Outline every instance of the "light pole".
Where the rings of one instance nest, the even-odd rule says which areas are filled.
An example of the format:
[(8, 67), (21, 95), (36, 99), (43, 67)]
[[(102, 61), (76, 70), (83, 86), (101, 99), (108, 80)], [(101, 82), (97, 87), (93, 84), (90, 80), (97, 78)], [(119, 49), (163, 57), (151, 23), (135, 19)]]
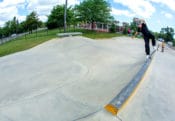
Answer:
[(64, 32), (66, 32), (67, 24), (66, 20), (67, 12), (67, 0), (65, 0), (64, 15)]

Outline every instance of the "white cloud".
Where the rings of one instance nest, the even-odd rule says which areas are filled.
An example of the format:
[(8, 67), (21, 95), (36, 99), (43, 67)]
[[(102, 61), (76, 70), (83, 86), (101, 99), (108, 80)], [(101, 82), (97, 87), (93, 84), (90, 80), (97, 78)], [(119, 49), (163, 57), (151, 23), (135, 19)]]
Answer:
[[(47, 17), (45, 16), (49, 15), (53, 7), (54, 6), (58, 5), (65, 4), (65, 0), (54, 0), (48, 1), (50, 0), (28, 0), (28, 4), (29, 3), (27, 7), (27, 9), (29, 12), (29, 13), (33, 11), (34, 10), (36, 11), (39, 16), (40, 20), (45, 21), (47, 20)], [(68, 6), (78, 4), (79, 2), (79, 0), (68, 0)]]
[[(57, 4), (61, 5), (66, 3), (65, 2), (64, 0), (50, 0), (52, 1), (46, 0), (28, 0), (28, 4), (29, 3), (27, 7), (28, 10), (32, 11), (36, 9), (39, 11), (42, 11), (40, 9), (44, 10), (45, 12), (47, 9), (48, 12), (46, 13), (50, 12), (50, 11), (53, 7), (54, 6), (59, 5)], [(77, 0), (68, 0), (68, 6), (77, 4), (80, 2)]]
[(173, 15), (169, 13), (166, 13), (165, 16), (166, 17), (170, 19), (174, 18), (173, 17)]
[(18, 14), (18, 8), (16, 8), (20, 5), (25, 3), (25, 0), (12, 1), (10, 0), (5, 0), (1, 2), (0, 3), (0, 16), (1, 14), (0, 21), (0, 26), (3, 26), (6, 21), (7, 23), (7, 21), (12, 19), (14, 16), (19, 17), (21, 16)]
[(39, 19), (43, 21), (47, 21), (48, 18), (46, 17), (48, 16), (42, 15), (38, 17), (40, 18)]
[[(19, 21), (21, 21), (25, 20), (26, 17), (24, 15), (20, 15), (21, 11), (20, 13), (19, 8), (24, 9), (26, 9), (28, 13), (31, 13), (32, 11), (36, 11), (39, 16), (40, 20), (45, 21), (47, 20), (47, 17), (45, 16), (49, 15), (51, 10), (52, 10), (53, 6), (63, 4), (65, 3), (65, 0), (2, 0), (4, 1), (0, 2), (0, 16), (1, 14), (0, 21), (0, 26), (2, 26), (6, 21), (10, 20), (15, 16), (17, 17)], [(80, 0), (68, 0), (68, 6), (78, 4)], [(27, 8), (26, 6), (27, 4)]]
[(127, 10), (120, 10), (113, 8), (112, 9), (112, 14), (115, 15), (123, 15), (129, 17), (134, 17), (136, 15), (132, 13)]
[(114, 2), (119, 3), (123, 5), (128, 7), (132, 12), (139, 16), (143, 18), (150, 18), (153, 13), (155, 12), (155, 8), (153, 7), (151, 3), (145, 0), (133, 0), (135, 1), (129, 0), (114, 0)]
[(26, 18), (26, 16), (17, 16), (17, 17), (19, 21), (20, 22), (24, 21)]
[(0, 8), (12, 7), (20, 4), (24, 4), (25, 2), (25, 0), (2, 0), (4, 1), (0, 2)]
[(164, 11), (162, 11), (161, 14), (167, 18), (170, 19), (174, 18), (172, 17), (174, 16), (170, 13), (168, 13)]
[(0, 22), (0, 26), (1, 26), (6, 22), (9, 20), (11, 20), (13, 17), (18, 15), (18, 12), (16, 7), (14, 6), (12, 7), (0, 8), (0, 16), (1, 14)]
[(175, 11), (175, 7), (174, 6), (175, 4), (175, 0), (149, 0), (149, 1), (162, 4), (168, 6), (171, 10)]
[(160, 19), (159, 21), (158, 19), (157, 22), (160, 26), (161, 22)]

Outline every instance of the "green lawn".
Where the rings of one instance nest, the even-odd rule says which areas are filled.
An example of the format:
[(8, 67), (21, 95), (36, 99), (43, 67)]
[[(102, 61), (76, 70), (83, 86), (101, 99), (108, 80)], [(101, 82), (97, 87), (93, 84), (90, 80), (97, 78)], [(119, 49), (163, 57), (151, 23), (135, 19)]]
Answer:
[(124, 36), (121, 34), (111, 33), (99, 32), (86, 30), (82, 30), (83, 34), (83, 36), (94, 39), (98, 39), (109, 38), (120, 36)]
[[(40, 44), (53, 38), (57, 38), (56, 34), (60, 32), (60, 30), (56, 29), (52, 30), (47, 30), (49, 31), (44, 30), (36, 33), (37, 32), (31, 33), (33, 34), (28, 34), (28, 35), (17, 38), (16, 39), (1, 45), (0, 46), (0, 57), (3, 56), (17, 52), (25, 50), (31, 48)], [(92, 31), (86, 30), (77, 30), (75, 31), (79, 31), (83, 33), (83, 35), (81, 36), (83, 36), (94, 39), (107, 38), (115, 37), (117, 36), (121, 36), (121, 35), (114, 33), (105, 33)]]

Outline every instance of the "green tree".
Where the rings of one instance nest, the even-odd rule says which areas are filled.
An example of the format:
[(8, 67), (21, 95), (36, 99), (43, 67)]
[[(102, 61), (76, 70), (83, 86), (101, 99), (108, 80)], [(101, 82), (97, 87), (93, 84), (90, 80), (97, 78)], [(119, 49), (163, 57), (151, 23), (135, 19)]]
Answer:
[(18, 33), (22, 33), (27, 31), (28, 28), (27, 27), (26, 21), (22, 21), (24, 22), (19, 23), (18, 29)]
[(111, 26), (109, 29), (109, 30), (111, 33), (115, 33), (116, 31), (116, 26), (113, 22)]
[[(52, 10), (50, 15), (48, 17), (48, 21), (46, 23), (46, 27), (47, 25), (48, 29), (51, 29), (59, 27), (63, 27), (64, 25), (64, 5), (56, 5), (58, 6), (54, 6)], [(73, 17), (74, 15), (73, 10), (70, 6), (68, 9), (67, 7), (67, 19), (68, 17), (67, 22), (68, 25), (72, 23), (73, 21), (71, 20), (75, 19)]]
[(5, 37), (9, 36), (14, 33), (16, 33), (17, 25), (17, 20), (15, 16), (13, 19), (14, 20), (10, 20), (6, 22), (4, 27), (2, 28), (1, 29), (0, 35), (1, 34), (0, 36), (3, 37), (1, 36)]
[(77, 18), (79, 21), (91, 23), (92, 27), (93, 30), (93, 23), (96, 22), (102, 22), (106, 23), (110, 21), (110, 20), (114, 18), (110, 15), (110, 13), (111, 9), (109, 3), (105, 0), (84, 0), (83, 2), (76, 6), (75, 5), (76, 10), (76, 14)]
[(26, 18), (26, 25), (30, 33), (32, 33), (33, 28), (34, 29), (37, 29), (39, 21), (39, 19), (36, 12), (34, 11), (30, 13)]
[(12, 34), (14, 33), (18, 33), (18, 29), (19, 25), (18, 19), (16, 17), (12, 17), (14, 18), (10, 21), (10, 30)]
[(0, 27), (0, 40), (3, 36), (3, 28)]
[(159, 36), (159, 37), (163, 38), (167, 43), (169, 41), (173, 42), (174, 38), (173, 40), (174, 33), (174, 29), (171, 27), (167, 27), (165, 28), (161, 28), (161, 30)]
[(3, 28), (3, 36), (6, 37), (10, 35), (11, 33), (11, 29), (10, 31), (11, 25), (11, 21), (7, 21), (6, 23), (5, 21), (5, 26)]
[(137, 26), (136, 22), (132, 21), (134, 22), (131, 22), (129, 27), (132, 31), (133, 33), (130, 34), (134, 34), (137, 30)]

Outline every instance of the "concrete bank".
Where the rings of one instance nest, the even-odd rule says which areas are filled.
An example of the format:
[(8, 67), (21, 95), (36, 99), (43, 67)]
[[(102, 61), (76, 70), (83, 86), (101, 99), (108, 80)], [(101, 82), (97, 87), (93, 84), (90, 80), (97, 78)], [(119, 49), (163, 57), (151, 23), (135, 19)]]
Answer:
[(65, 37), (67, 38), (54, 39), (29, 50), (21, 52), (0, 58), (0, 111), (0, 121), (8, 121), (10, 120), (17, 121), (68, 121), (77, 120), (101, 110), (111, 99), (125, 87), (141, 67), (144, 62), (145, 57), (143, 48), (144, 44), (142, 40), (133, 39), (125, 37), (113, 38), (111, 39), (94, 41), (94, 40), (82, 37)]

